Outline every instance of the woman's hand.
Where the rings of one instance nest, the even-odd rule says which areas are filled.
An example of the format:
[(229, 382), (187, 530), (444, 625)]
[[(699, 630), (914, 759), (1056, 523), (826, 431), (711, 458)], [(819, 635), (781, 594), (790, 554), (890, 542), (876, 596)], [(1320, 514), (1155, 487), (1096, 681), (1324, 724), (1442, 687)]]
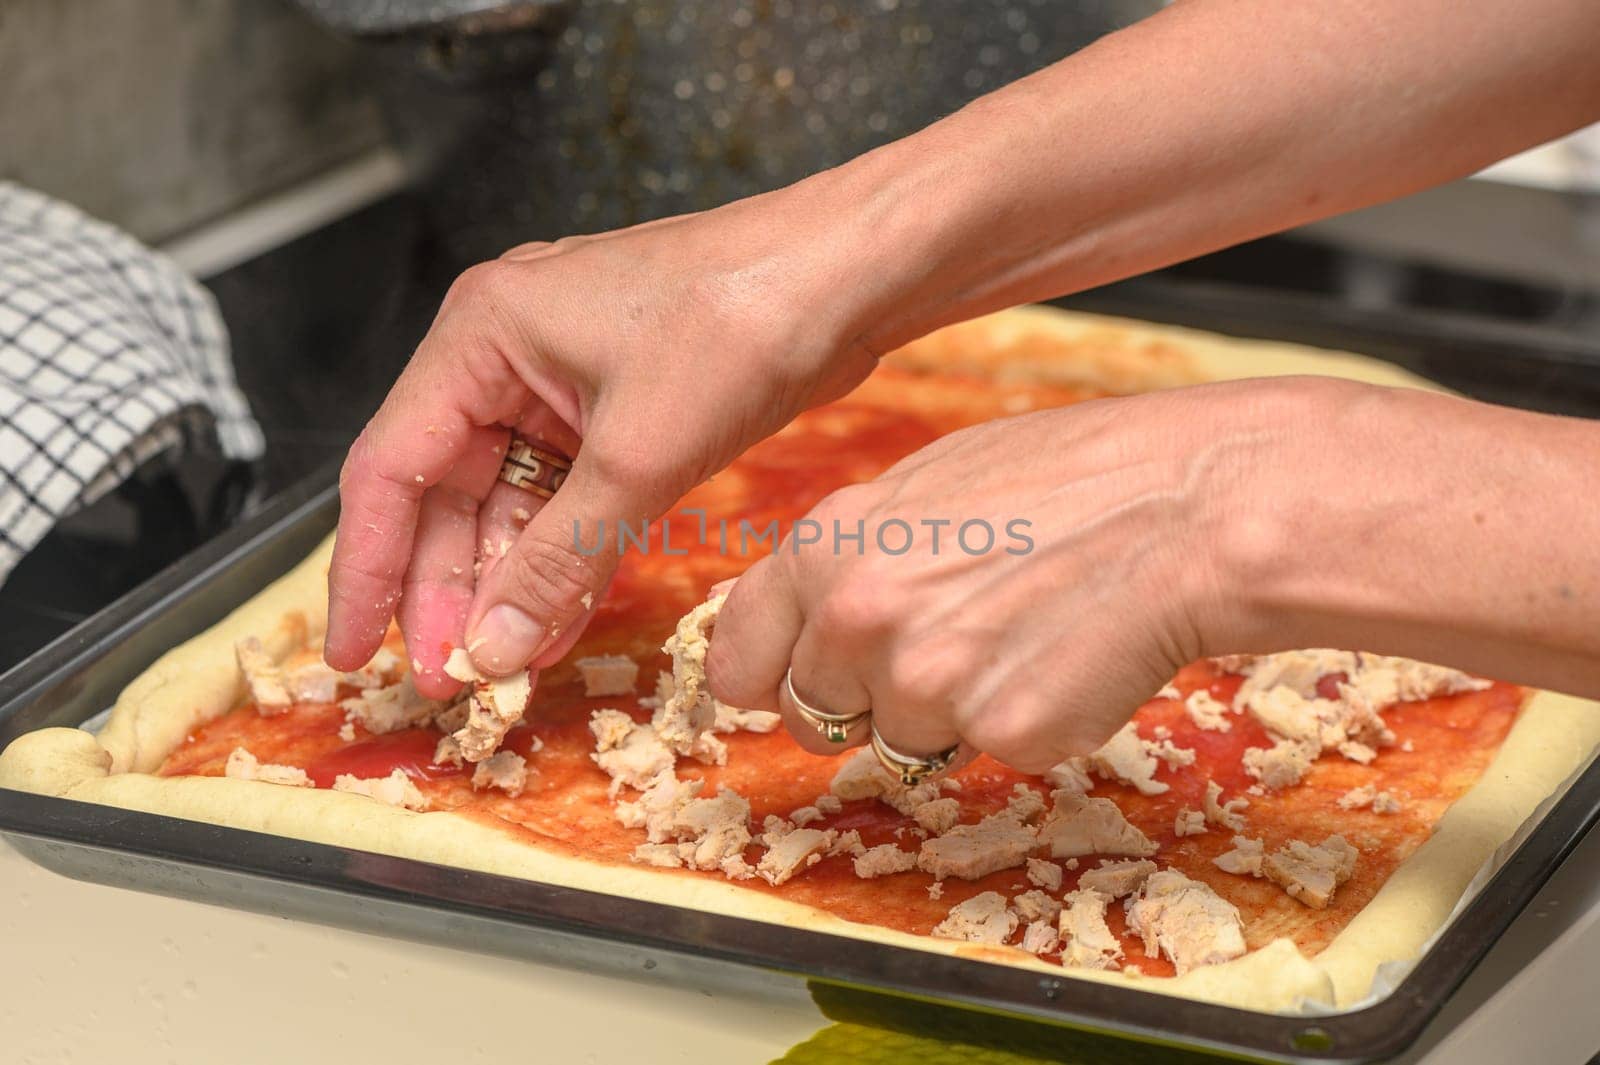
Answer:
[[(419, 350), (351, 451), (341, 477), (342, 511), (332, 566), (326, 658), (334, 668), (355, 669), (370, 658), (397, 609), (419, 691), (444, 698), (459, 686), (440, 671), (449, 648), (466, 645), (480, 669), (497, 674), (552, 663), (573, 644), (615, 566), (614, 552), (586, 556), (575, 550), (575, 535), (592, 545), (598, 524), (654, 518), (689, 489), (805, 408), (846, 392), (871, 370), (873, 358), (852, 342), (837, 299), (806, 288), (818, 250), (807, 216), (756, 199), (714, 212), (659, 222), (604, 236), (525, 246), (466, 272), (453, 286)], [(512, 432), (576, 458), (566, 483), (550, 502), (496, 479)]]
[[(820, 754), (836, 751), (796, 714), (780, 687), (792, 664), (794, 689), (808, 703), (839, 714), (867, 710), (886, 743), (908, 753), (930, 754), (960, 743), (1035, 772), (1097, 747), (1185, 663), (1201, 655), (1221, 597), (1213, 543), (1225, 534), (1228, 506), (1245, 471), (1281, 446), (1291, 421), (1262, 399), (1272, 386), (1213, 387), (1091, 403), (983, 424), (948, 436), (904, 460), (875, 481), (832, 493), (810, 515), (823, 528), (822, 542), (793, 550), (790, 545), (757, 565), (735, 584), (715, 629), (708, 668), (714, 694), (733, 705), (780, 709), (798, 741)], [(835, 526), (850, 534), (863, 525), (865, 550), (833, 544)], [(1256, 413), (1246, 430), (1237, 421), (1246, 409)], [(864, 724), (851, 739), (866, 741)]]
[[(910, 755), (931, 755), (958, 743), (1033, 772), (1097, 748), (1181, 666), (1202, 656), (1330, 645), (1407, 656), (1540, 687), (1600, 695), (1593, 538), (1600, 535), (1600, 511), (1583, 505), (1598, 474), (1595, 425), (1425, 393), (1322, 378), (1278, 377), (1094, 402), (981, 425), (941, 439), (870, 482), (829, 495), (813, 512), (822, 541), (793, 550), (792, 541), (737, 581), (718, 619), (707, 663), (713, 693), (733, 705), (779, 710), (798, 741), (818, 754), (838, 752), (798, 715), (782, 688), (786, 668), (801, 699), (841, 715), (867, 710), (887, 744)], [(975, 524), (963, 549), (960, 525), (981, 520), (996, 532), (993, 545)], [(945, 520), (936, 555), (929, 522)], [(861, 538), (836, 541), (835, 526)], [(864, 723), (849, 738), (866, 742)]]
[[(730, 704), (780, 710), (798, 741), (818, 754), (838, 751), (799, 717), (781, 687), (786, 668), (801, 699), (836, 714), (869, 710), (885, 742), (906, 753), (931, 754), (959, 743), (1033, 772), (1095, 749), (1184, 664), (1240, 638), (1247, 619), (1230, 595), (1230, 546), (1250, 537), (1251, 494), (1329, 466), (1310, 452), (1328, 444), (1313, 430), (1377, 390), (1338, 382), (1298, 379), (1221, 385), (1090, 403), (984, 424), (951, 435), (909, 457), (874, 481), (835, 492), (813, 511), (822, 541), (793, 550), (792, 543), (751, 569), (733, 588), (715, 629), (707, 670), (716, 696)], [(865, 536), (835, 544), (835, 528)], [(868, 738), (863, 724), (850, 737), (859, 744)]]

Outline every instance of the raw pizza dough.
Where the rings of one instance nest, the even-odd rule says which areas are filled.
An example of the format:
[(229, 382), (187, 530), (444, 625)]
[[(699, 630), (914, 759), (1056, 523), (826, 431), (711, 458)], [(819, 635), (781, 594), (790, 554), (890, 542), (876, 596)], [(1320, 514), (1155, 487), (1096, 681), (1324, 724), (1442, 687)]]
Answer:
[[(727, 881), (591, 862), (531, 847), (467, 817), (449, 812), (413, 813), (351, 794), (216, 777), (159, 777), (151, 774), (192, 729), (229, 711), (245, 697), (234, 642), (255, 635), (275, 659), (321, 638), (326, 622), (326, 572), (331, 540), (285, 576), (206, 632), (163, 656), (123, 692), (99, 737), (77, 729), (49, 728), (21, 737), (0, 756), (0, 786), (451, 865), (934, 952), (1003, 962), (1060, 977), (1125, 984), (1145, 990), (1263, 1011), (1345, 1006), (1367, 995), (1380, 964), (1415, 958), (1450, 915), (1475, 874), (1557, 788), (1587, 762), (1600, 736), (1600, 705), (1547, 692), (1534, 694), (1483, 777), (1447, 811), (1428, 840), (1394, 872), (1375, 897), (1314, 960), (1283, 938), (1232, 961), (1161, 979), (1051, 965), (1019, 949), (961, 943), (842, 920), (819, 909), (743, 889)], [(1092, 385), (1116, 394), (1222, 379), (1312, 373), (1404, 387), (1434, 387), (1391, 366), (1362, 357), (1040, 308), (1022, 308), (944, 329), (887, 357), (902, 366), (932, 370), (962, 369), (1000, 378)], [(1061, 355), (1063, 341), (1074, 348), (1070, 360)]]

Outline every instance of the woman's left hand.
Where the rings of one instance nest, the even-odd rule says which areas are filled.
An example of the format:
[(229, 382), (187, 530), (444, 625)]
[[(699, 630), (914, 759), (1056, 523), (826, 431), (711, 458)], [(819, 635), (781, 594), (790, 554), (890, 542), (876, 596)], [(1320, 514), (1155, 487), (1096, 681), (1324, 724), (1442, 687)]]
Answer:
[[(818, 754), (839, 752), (799, 716), (783, 688), (786, 669), (801, 699), (839, 715), (868, 710), (884, 742), (909, 755), (929, 755), (959, 744), (1032, 772), (1097, 748), (1186, 663), (1243, 638), (1224, 574), (1231, 547), (1250, 535), (1248, 499), (1284, 475), (1334, 462), (1320, 433), (1306, 431), (1379, 390), (1332, 381), (1299, 379), (1230, 384), (1088, 403), (980, 425), (948, 436), (899, 463), (874, 481), (836, 491), (815, 507), (806, 533), (821, 539), (797, 547), (795, 534), (736, 583), (715, 628), (708, 668), (713, 693), (732, 705), (780, 710), (797, 740)], [(865, 722), (850, 731), (852, 745), (868, 739)]]

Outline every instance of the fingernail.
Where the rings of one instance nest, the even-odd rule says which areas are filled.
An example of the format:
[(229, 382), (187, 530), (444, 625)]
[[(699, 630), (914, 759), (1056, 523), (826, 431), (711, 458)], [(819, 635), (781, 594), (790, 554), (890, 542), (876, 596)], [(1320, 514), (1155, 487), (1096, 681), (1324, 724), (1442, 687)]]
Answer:
[(510, 672), (524, 664), (543, 647), (547, 640), (547, 631), (523, 611), (507, 603), (490, 608), (468, 640), (471, 656), (480, 669), (497, 674)]

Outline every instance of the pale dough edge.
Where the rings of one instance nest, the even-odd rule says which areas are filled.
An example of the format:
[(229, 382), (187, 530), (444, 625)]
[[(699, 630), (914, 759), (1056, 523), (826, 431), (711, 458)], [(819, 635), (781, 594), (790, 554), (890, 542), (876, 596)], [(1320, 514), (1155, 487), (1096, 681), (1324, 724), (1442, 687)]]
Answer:
[(326, 578), (333, 541), (331, 533), (307, 558), (205, 632), (167, 652), (130, 683), (118, 697), (108, 721), (99, 734), (100, 743), (112, 756), (113, 772), (152, 772), (192, 729), (238, 705), (245, 689), (234, 651), (236, 641), (255, 635), (272, 658), (281, 659), (295, 649), (322, 640), (327, 618)]
[[(1347, 928), (1312, 962), (1282, 939), (1234, 961), (1165, 980), (1060, 968), (1011, 948), (984, 948), (847, 922), (820, 910), (741, 889), (725, 881), (589, 862), (532, 847), (465, 817), (447, 813), (412, 814), (354, 795), (216, 778), (146, 777), (192, 728), (236, 705), (242, 687), (232, 644), (253, 633), (275, 657), (321, 632), (326, 619), (325, 578), (330, 542), (216, 626), (162, 657), (120, 697), (100, 742), (76, 729), (48, 729), (22, 737), (0, 755), (0, 786), (237, 827), (777, 923), (944, 954), (984, 957), (1071, 979), (1090, 979), (1263, 1011), (1288, 1011), (1300, 1000), (1345, 1004), (1366, 994), (1378, 964), (1412, 958), (1450, 914), (1467, 882), (1544, 798), (1586, 759), (1600, 737), (1600, 705), (1539, 692), (1520, 718), (1484, 777), (1442, 818), (1432, 838), (1404, 863)], [(1022, 308), (977, 320), (979, 329), (1039, 328), (1069, 335), (1091, 327), (1173, 343), (1180, 356), (1165, 354), (1137, 384), (1146, 388), (1248, 376), (1317, 373), (1400, 387), (1437, 387), (1376, 359), (1272, 342), (1236, 340), (1189, 330), (1042, 308)], [(1141, 375), (1135, 358), (1116, 371), (1124, 383)]]
[(1416, 957), (1448, 919), (1477, 872), (1557, 788), (1588, 763), (1600, 738), (1600, 703), (1543, 691), (1533, 693), (1497, 755), (1473, 787), (1447, 810), (1430, 838), (1399, 866), (1368, 905), (1364, 907), (1315, 960), (1332, 978), (1338, 1005), (1344, 1006), (1367, 996), (1379, 965)]

